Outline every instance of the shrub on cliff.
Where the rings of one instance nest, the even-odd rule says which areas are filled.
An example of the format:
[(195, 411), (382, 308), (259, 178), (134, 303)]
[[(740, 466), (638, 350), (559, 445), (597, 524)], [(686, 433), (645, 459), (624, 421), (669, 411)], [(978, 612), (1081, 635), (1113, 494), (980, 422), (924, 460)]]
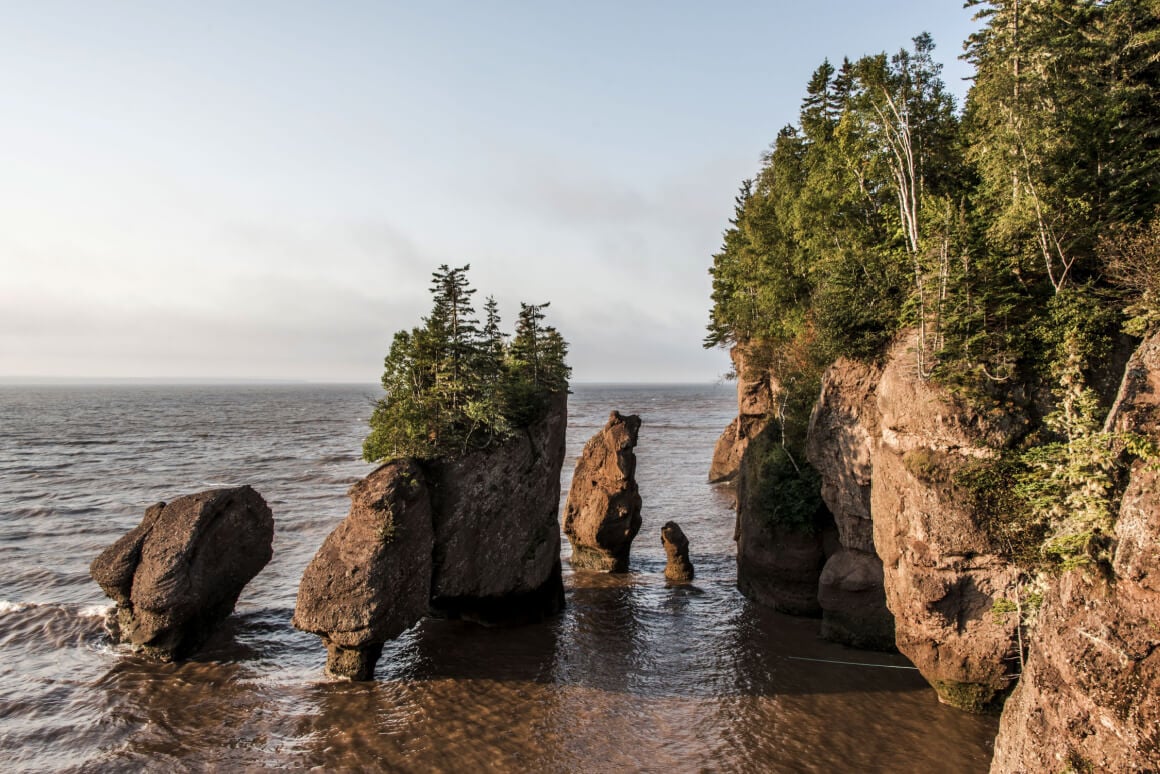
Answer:
[(523, 304), (512, 342), (501, 330), (497, 304), (492, 297), (485, 302), (485, 321), (480, 324), (471, 300), (475, 292), (466, 279), (467, 266), (453, 269), (444, 264), (432, 276), (433, 309), (420, 327), (396, 333), (385, 363), (382, 385), (386, 394), (376, 404), (370, 423), (371, 431), (363, 444), (363, 457), (373, 463), (406, 456), (425, 459), (455, 455), (503, 441), (544, 415), (552, 394), (567, 391), (570, 368), (566, 365), (567, 344), (555, 328), (544, 324), (546, 305)]

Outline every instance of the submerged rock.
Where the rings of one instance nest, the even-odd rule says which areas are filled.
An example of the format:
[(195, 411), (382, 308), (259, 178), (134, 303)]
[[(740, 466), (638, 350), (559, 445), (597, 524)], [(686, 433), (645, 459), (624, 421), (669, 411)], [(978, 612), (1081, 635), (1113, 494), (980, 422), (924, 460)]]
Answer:
[(579, 568), (615, 572), (627, 572), (631, 544), (641, 526), (641, 499), (635, 479), (636, 460), (634, 451), (641, 422), (637, 415), (624, 416), (613, 410), (606, 425), (587, 442), (577, 462), (565, 510), (564, 530), (572, 545), (572, 564)]
[(669, 520), (661, 529), (662, 544), (666, 553), (667, 561), (664, 573), (667, 580), (675, 582), (684, 582), (691, 581), (694, 576), (694, 568), (689, 557), (689, 541), (677, 523)]
[(408, 459), (385, 464), (350, 488), (351, 508), (349, 514), (329, 536), (307, 567), (301, 581), (292, 623), (296, 628), (320, 635), (328, 651), (328, 671), (358, 680), (370, 680), (384, 643), (398, 636), (427, 613), (430, 593), (434, 538), (430, 499), (420, 468)]
[(232, 611), (245, 585), (267, 564), (272, 555), (273, 515), (262, 497), (249, 486), (204, 491), (148, 507), (141, 523), (100, 554), (90, 565), (90, 575), (116, 603), (112, 619), (114, 635), (146, 654), (164, 660), (181, 659), (193, 654)]
[(328, 650), (328, 671), (357, 680), (371, 680), (383, 646), (429, 613), (493, 624), (539, 620), (564, 608), (558, 514), (567, 411), (566, 394), (554, 395), (546, 416), (506, 443), (452, 459), (423, 462), (404, 459), (384, 464), (351, 489), (351, 512), (325, 540), (306, 570), (300, 586), (293, 625), (321, 636)]
[[(991, 770), (997, 774), (1034, 771), (1088, 771), (1133, 772), (1160, 771), (1160, 598), (1160, 470), (1140, 460), (1132, 468), (1116, 525), (1111, 577), (1076, 569), (1064, 575), (1045, 595), (1021, 680), (1004, 707)], [(1144, 342), (1129, 362), (1121, 389), (1107, 422), (1108, 431), (1140, 433), (1160, 442), (1160, 338), (1159, 334)]]

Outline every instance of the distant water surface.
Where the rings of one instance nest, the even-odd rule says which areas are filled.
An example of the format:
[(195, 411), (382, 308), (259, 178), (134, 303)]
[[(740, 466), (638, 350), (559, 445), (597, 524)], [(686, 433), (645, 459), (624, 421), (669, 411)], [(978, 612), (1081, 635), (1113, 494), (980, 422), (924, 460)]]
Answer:
[[(300, 769), (477, 772), (985, 772), (997, 723), (941, 706), (902, 657), (849, 650), (817, 639), (817, 621), (780, 616), (747, 602), (735, 589), (734, 519), (728, 492), (704, 483), (714, 441), (736, 410), (731, 386), (660, 386), (578, 386), (571, 397), (564, 493), (579, 450), (613, 408), (643, 416), (637, 462), (645, 523), (633, 549), (631, 574), (615, 577), (565, 571), (568, 609), (549, 623), (500, 630), (447, 621), (425, 621), (387, 647), (374, 683), (358, 684), (326, 678), (321, 641), (289, 626), (299, 576), (324, 537), (347, 512), (347, 487), (372, 469), (358, 458), (375, 388), (367, 386), (0, 387), (0, 756), (4, 771), (56, 771)], [(277, 524), (274, 560), (248, 587), (227, 627), (199, 659), (177, 665), (153, 664), (111, 644), (101, 626), (107, 602), (86, 571), (98, 551), (137, 524), (149, 504), (206, 488), (252, 484), (271, 504)], [(692, 586), (666, 587), (659, 529), (667, 519), (679, 521), (690, 540), (697, 576)], [(802, 659), (878, 664), (883, 668)]]

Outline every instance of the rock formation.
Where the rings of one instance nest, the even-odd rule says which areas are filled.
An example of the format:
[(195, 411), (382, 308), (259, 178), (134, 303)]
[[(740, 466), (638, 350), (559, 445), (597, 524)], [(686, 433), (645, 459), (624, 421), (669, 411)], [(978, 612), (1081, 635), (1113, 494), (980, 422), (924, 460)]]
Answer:
[(616, 572), (627, 572), (631, 544), (641, 526), (641, 500), (635, 479), (636, 458), (633, 450), (636, 444), (641, 421), (637, 415), (624, 416), (613, 410), (606, 425), (587, 442), (577, 462), (565, 510), (564, 530), (572, 545), (572, 563), (577, 568)]
[(430, 595), (432, 556), (434, 541), (430, 498), (419, 467), (408, 459), (384, 464), (350, 489), (351, 506), (350, 513), (327, 538), (303, 574), (292, 624), (297, 628), (321, 635), (328, 652), (328, 671), (359, 680), (370, 680), (384, 643), (402, 633), (427, 613)]
[[(1116, 526), (1111, 578), (1092, 571), (1074, 570), (1064, 575), (1045, 597), (1020, 683), (1004, 708), (991, 772), (1069, 771), (1160, 772), (1160, 589), (1160, 469), (1139, 460), (1132, 468)], [(1119, 396), (1108, 418), (1107, 430), (1135, 432), (1160, 441), (1160, 334), (1144, 342), (1128, 364)]]
[(881, 373), (877, 367), (839, 358), (824, 374), (821, 392), (811, 416), (807, 444), (807, 458), (821, 476), (821, 496), (834, 519), (840, 548), (828, 558), (819, 578), (818, 599), (823, 612), (822, 637), (856, 647), (893, 650), (895, 621), (886, 604), (882, 564), (875, 551), (871, 515), (871, 460), (880, 425), (875, 392)]
[(996, 599), (1012, 597), (1018, 571), (995, 552), (969, 497), (956, 483), (956, 474), (970, 461), (989, 458), (1023, 429), (1018, 415), (983, 416), (954, 401), (949, 395), (917, 374), (914, 352), (917, 336), (904, 337), (892, 349), (875, 391), (880, 436), (872, 448), (871, 505), (874, 547), (882, 561), (887, 604), (894, 616), (897, 648), (913, 662), (946, 703), (974, 711), (992, 708), (1012, 684), (1017, 664), (1016, 625), (992, 615)]
[(694, 576), (694, 568), (689, 557), (689, 541), (677, 523), (669, 520), (661, 529), (662, 544), (666, 553), (667, 561), (664, 573), (667, 580), (674, 582), (684, 582), (691, 581)]
[(767, 417), (772, 407), (772, 397), (776, 390), (768, 371), (750, 362), (753, 358), (750, 352), (742, 345), (735, 345), (730, 353), (737, 380), (738, 415), (725, 430), (716, 444), (709, 472), (709, 483), (719, 483), (734, 480), (740, 471), (742, 458), (751, 438), (759, 434), (768, 422)]
[(434, 546), (431, 589), (433, 611), (442, 615), (492, 623), (537, 619), (563, 610), (564, 598), (560, 557), (560, 474), (565, 454), (565, 434), (567, 426), (567, 394), (554, 395), (548, 415), (523, 433), (500, 446), (429, 466), (428, 475), (434, 518)]
[(90, 574), (116, 605), (110, 621), (113, 634), (145, 654), (167, 661), (191, 656), (232, 611), (243, 588), (266, 565), (272, 556), (273, 518), (270, 509), (260, 495), (248, 486), (201, 492), (149, 507), (141, 523), (100, 554), (90, 565)]
[(348, 516), (325, 541), (305, 571), (299, 590), (293, 625), (321, 636), (328, 650), (328, 671), (359, 680), (371, 679), (384, 643), (407, 629), (428, 613), (489, 623), (523, 622), (554, 614), (563, 608), (558, 508), (567, 414), (566, 393), (554, 396), (547, 415), (523, 433), (498, 446), (451, 459), (425, 462), (398, 460), (383, 465), (351, 489), (352, 506)]

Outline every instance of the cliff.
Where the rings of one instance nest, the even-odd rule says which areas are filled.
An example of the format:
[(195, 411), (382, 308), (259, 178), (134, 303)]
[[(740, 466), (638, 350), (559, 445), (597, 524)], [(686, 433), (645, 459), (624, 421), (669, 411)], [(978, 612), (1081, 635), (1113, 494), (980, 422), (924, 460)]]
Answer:
[(558, 509), (567, 416), (567, 395), (555, 394), (546, 416), (503, 444), (450, 459), (427, 462), (397, 460), (381, 466), (351, 489), (352, 511), (327, 538), (303, 574), (292, 625), (321, 636), (328, 651), (328, 668), (332, 673), (358, 679), (371, 679), (384, 643), (412, 626), (426, 614), (463, 618), (489, 624), (532, 621), (560, 611), (564, 603), (560, 556)]
[(840, 358), (823, 375), (821, 391), (810, 418), (806, 454), (821, 478), (821, 496), (834, 520), (840, 546), (827, 560), (820, 575), (818, 594), (823, 613), (822, 637), (861, 648), (889, 650), (895, 646), (895, 621), (886, 604), (882, 563), (875, 552), (871, 506), (872, 459), (881, 425), (876, 400), (876, 390), (882, 369)]
[(997, 553), (971, 500), (956, 482), (958, 472), (1009, 442), (1024, 426), (1021, 417), (980, 415), (916, 373), (913, 336), (902, 336), (879, 367), (840, 359), (827, 370), (811, 418), (805, 453), (817, 477), (823, 506), (787, 519), (794, 503), (811, 510), (805, 475), (786, 488), (769, 461), (776, 451), (775, 427), (768, 426), (746, 446), (738, 479), (738, 586), (747, 596), (784, 612), (822, 616), (824, 637), (859, 647), (886, 649), (895, 646), (913, 661), (944, 702), (973, 711), (994, 708), (1010, 688), (1017, 665), (1016, 624), (991, 614), (995, 601), (1010, 596), (1019, 573)]
[[(996, 774), (1035, 771), (1094, 771), (1137, 772), (1160, 770), (1160, 579), (1160, 470), (1154, 462), (1134, 462), (1116, 522), (1111, 574), (1075, 569), (1057, 580), (1045, 596), (1021, 681), (1004, 708), (992, 768)], [(1138, 433), (1160, 442), (1160, 334), (1144, 342), (1128, 363), (1121, 389), (1105, 425), (1109, 431)]]
[(768, 421), (768, 415), (772, 409), (773, 396), (778, 390), (768, 370), (752, 362), (754, 358), (752, 352), (741, 344), (733, 346), (730, 353), (737, 382), (738, 416), (730, 423), (717, 441), (709, 472), (709, 483), (721, 483), (735, 480), (741, 469), (742, 459), (751, 439), (761, 433)]
[(871, 509), (875, 550), (882, 561), (887, 605), (895, 617), (896, 647), (914, 663), (946, 703), (973, 711), (995, 708), (1011, 685), (1018, 667), (1016, 622), (996, 618), (992, 611), (996, 600), (1012, 597), (1019, 572), (999, 554), (984, 527), (984, 515), (976, 510), (973, 499), (957, 483), (959, 471), (978, 460), (989, 460), (1023, 428), (1022, 418), (1008, 414), (983, 415), (953, 399), (946, 391), (918, 375), (913, 352), (918, 342), (913, 335), (903, 337), (890, 351), (876, 388), (876, 406), (879, 418), (877, 437), (871, 444)]

